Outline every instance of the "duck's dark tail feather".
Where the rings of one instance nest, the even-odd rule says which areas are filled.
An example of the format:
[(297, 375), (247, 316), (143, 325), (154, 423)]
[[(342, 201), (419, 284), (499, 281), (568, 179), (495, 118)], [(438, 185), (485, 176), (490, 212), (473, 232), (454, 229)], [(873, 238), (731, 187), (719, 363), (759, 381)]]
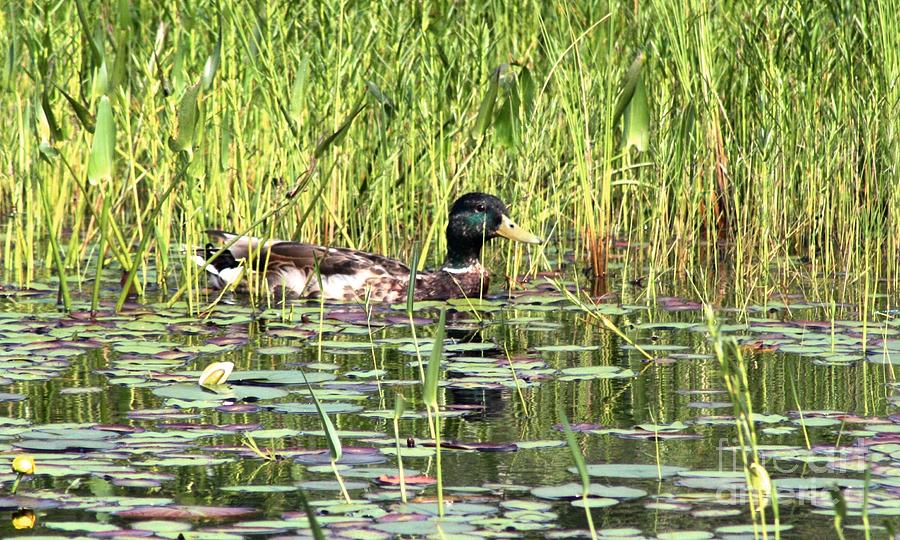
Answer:
[[(241, 263), (235, 255), (233, 247), (220, 252), (221, 247), (208, 242), (204, 247), (196, 250), (193, 259), (208, 275), (210, 286), (220, 289), (235, 281), (241, 273)], [(207, 233), (211, 239), (220, 240), (230, 240), (235, 235), (222, 231), (208, 229)], [(211, 260), (215, 255), (215, 259)]]
[[(208, 264), (220, 271), (229, 268), (235, 268), (240, 265), (231, 252), (232, 251), (226, 249)], [(222, 249), (208, 242), (206, 245), (199, 254), (203, 256), (205, 260), (209, 260)]]

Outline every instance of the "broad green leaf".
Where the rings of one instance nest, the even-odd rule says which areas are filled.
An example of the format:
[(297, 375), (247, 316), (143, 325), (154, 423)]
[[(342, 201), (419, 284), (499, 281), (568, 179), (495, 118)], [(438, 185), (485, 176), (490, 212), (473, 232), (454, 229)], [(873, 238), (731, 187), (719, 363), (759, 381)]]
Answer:
[(94, 132), (88, 169), (88, 178), (91, 184), (95, 185), (104, 180), (111, 178), (113, 170), (116, 129), (110, 103), (108, 97), (102, 96), (98, 104), (97, 113), (97, 122)]
[(109, 92), (110, 85), (108, 69), (105, 61), (100, 64), (100, 66), (95, 71), (92, 83), (92, 94), (94, 98), (101, 96), (107, 95)]
[(491, 74), (487, 91), (481, 102), (478, 115), (476, 119), (475, 132), (482, 135), (488, 130), (494, 117), (494, 111), (499, 90), (501, 76), (509, 69), (509, 65), (504, 63), (498, 66)]
[(523, 66), (516, 77), (507, 77), (508, 81), (505, 85), (501, 80), (501, 85), (506, 87), (506, 97), (497, 115), (495, 122), (495, 128), (499, 141), (509, 148), (514, 148), (519, 144), (524, 123), (531, 111), (534, 95), (534, 82), (528, 69)]
[(291, 87), (290, 103), (289, 107), (292, 120), (296, 121), (297, 117), (301, 115), (305, 109), (306, 85), (309, 73), (309, 59), (305, 56), (300, 62)]
[(649, 107), (642, 75), (639, 75), (637, 84), (632, 98), (628, 105), (624, 114), (623, 146), (626, 150), (633, 145), (639, 151), (643, 152), (647, 150), (649, 145), (650, 120), (649, 113)]
[(43, 98), (37, 97), (34, 104), (34, 113), (35, 128), (40, 142), (49, 144), (53, 136), (52, 130), (50, 124), (50, 120), (42, 104)]
[(180, 101), (177, 113), (177, 127), (175, 135), (170, 142), (170, 146), (172, 150), (177, 152), (186, 151), (192, 153), (197, 127), (199, 123), (200, 113), (198, 106), (198, 94), (200, 89), (201, 81), (199, 81), (186, 89)]
[(638, 83), (646, 57), (645, 53), (641, 51), (637, 55), (623, 78), (622, 90), (614, 110), (613, 121), (615, 124), (624, 113), (626, 108), (631, 101)]

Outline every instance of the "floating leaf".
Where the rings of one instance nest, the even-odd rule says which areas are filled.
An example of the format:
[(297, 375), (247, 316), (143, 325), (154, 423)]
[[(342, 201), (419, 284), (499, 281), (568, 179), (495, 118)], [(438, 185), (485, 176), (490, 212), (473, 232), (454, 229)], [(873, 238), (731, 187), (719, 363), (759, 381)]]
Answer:
[[(674, 466), (659, 466), (651, 464), (600, 464), (598, 465), (587, 465), (587, 475), (597, 477), (606, 477), (644, 479), (668, 478), (688, 469)], [(578, 472), (573, 468), (569, 468), (570, 472)]]

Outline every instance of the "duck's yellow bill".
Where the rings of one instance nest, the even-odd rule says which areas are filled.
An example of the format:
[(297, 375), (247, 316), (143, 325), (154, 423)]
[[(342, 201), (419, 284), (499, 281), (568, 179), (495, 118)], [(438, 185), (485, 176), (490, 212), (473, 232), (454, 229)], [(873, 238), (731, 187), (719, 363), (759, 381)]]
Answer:
[(534, 244), (538, 244), (543, 241), (538, 237), (524, 229), (515, 223), (512, 219), (505, 215), (502, 216), (502, 221), (497, 231), (497, 234), (508, 239), (520, 242)]

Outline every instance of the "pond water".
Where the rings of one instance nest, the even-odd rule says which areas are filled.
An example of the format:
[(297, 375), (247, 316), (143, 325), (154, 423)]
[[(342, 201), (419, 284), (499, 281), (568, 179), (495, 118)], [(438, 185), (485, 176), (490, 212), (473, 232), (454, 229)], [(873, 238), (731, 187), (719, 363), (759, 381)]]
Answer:
[[(754, 537), (730, 396), (725, 390), (700, 304), (686, 297), (642, 298), (640, 289), (626, 285), (613, 302), (596, 307), (655, 359), (647, 361), (635, 348), (564, 299), (552, 285), (535, 281), (509, 298), (504, 294), (475, 305), (454, 301), (449, 312), (441, 388), (441, 465), (447, 516), (436, 521), (435, 454), (421, 399), (420, 369), (412, 329), (403, 309), (299, 302), (282, 308), (254, 308), (248, 298), (236, 297), (211, 309), (203, 319), (187, 316), (185, 306), (149, 302), (91, 316), (86, 312), (88, 284), (74, 314), (59, 313), (53, 285), (23, 291), (7, 286), (0, 295), (0, 450), (5, 461), (24, 451), (35, 457), (38, 473), (23, 479), (16, 497), (8, 495), (15, 475), (3, 466), (2, 537), (29, 534), (61, 536), (198, 538), (309, 537), (303, 496), (310, 501), (328, 538), (383, 538), (441, 533), (448, 538), (588, 536), (579, 477), (558, 420), (560, 409), (568, 416), (592, 477), (593, 519), (600, 538), (711, 538)], [(864, 324), (855, 317), (832, 319), (832, 306), (818, 306), (795, 294), (765, 306), (717, 311), (724, 336), (736, 338), (744, 355), (760, 454), (777, 488), (782, 538), (834, 537), (832, 486), (840, 486), (849, 511), (842, 525), (847, 538), (862, 537), (862, 500), (868, 498), (867, 520), (878, 529), (900, 512), (900, 415), (893, 414), (892, 358), (900, 358), (900, 325), (889, 319)], [(345, 504), (329, 461), (326, 441), (301, 368), (339, 431), (345, 452), (338, 469), (354, 504)], [(392, 417), (397, 393), (412, 401), (399, 425), (405, 476), (428, 476), (424, 486), (411, 479), (404, 505), (394, 479), (398, 473)], [(235, 363), (228, 392), (203, 391), (196, 382), (199, 371), (216, 360)], [(423, 362), (427, 362), (437, 310), (424, 304), (413, 320)], [(276, 460), (266, 460), (249, 449), (247, 434), (264, 453), (274, 452)]]

